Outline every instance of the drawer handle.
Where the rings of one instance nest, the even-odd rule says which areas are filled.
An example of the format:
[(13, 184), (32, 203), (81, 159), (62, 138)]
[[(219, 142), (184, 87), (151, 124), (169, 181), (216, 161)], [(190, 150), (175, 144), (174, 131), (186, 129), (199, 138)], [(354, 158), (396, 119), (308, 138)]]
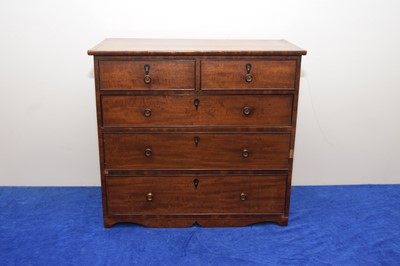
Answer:
[(252, 112), (251, 108), (246, 106), (246, 107), (243, 108), (243, 113), (245, 116), (249, 116)]
[(241, 193), (240, 196), (240, 200), (243, 201), (247, 200), (247, 195), (245, 193)]
[(152, 193), (148, 193), (146, 196), (147, 201), (152, 201), (153, 199), (153, 194)]
[(146, 117), (150, 117), (152, 113), (151, 109), (146, 108), (144, 111), (144, 116)]
[(250, 154), (249, 151), (250, 150), (244, 149), (243, 148), (242, 155), (244, 158), (248, 158)]
[(253, 77), (251, 73), (250, 73), (252, 68), (251, 64), (246, 64), (246, 69), (247, 73), (245, 77), (246, 82), (250, 83), (251, 81), (252, 83)]
[(196, 111), (197, 111), (200, 104), (200, 100), (199, 99), (195, 99), (194, 101), (194, 105), (196, 109)]
[(195, 136), (194, 138), (195, 146), (197, 147), (200, 141), (200, 137), (199, 136)]
[(144, 83), (146, 84), (150, 84), (151, 82), (151, 78), (149, 74), (150, 69), (150, 65), (146, 64), (144, 66), (145, 75), (144, 78)]
[(148, 157), (152, 156), (152, 150), (149, 148), (148, 147), (145, 151), (145, 153), (144, 153), (146, 157)]

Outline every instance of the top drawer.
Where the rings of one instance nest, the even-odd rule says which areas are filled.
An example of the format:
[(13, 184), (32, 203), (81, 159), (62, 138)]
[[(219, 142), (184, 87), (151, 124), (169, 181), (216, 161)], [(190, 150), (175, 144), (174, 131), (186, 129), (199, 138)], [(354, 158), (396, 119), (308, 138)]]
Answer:
[(252, 60), (235, 60), (231, 61), (217, 60), (203, 60), (201, 63), (201, 86), (202, 90), (235, 89), (295, 89), (296, 60)]
[(100, 89), (105, 90), (169, 90), (173, 89), (180, 90), (194, 90), (195, 86), (195, 60), (153, 60), (141, 61), (133, 60), (119, 61), (99, 61), (99, 65)]

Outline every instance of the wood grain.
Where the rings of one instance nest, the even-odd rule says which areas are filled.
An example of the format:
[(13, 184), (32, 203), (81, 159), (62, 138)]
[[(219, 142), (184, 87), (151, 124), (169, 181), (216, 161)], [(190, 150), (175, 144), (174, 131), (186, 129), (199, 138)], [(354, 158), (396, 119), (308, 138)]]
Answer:
[[(159, 95), (157, 96), (102, 96), (103, 120), (103, 126), (108, 127), (153, 127), (166, 126), (170, 127), (195, 126), (264, 126), (291, 126), (292, 105), (293, 95), (236, 95), (228, 97), (224, 95), (206, 96), (186, 96), (182, 95), (178, 96)], [(198, 99), (200, 104), (197, 109), (194, 107), (194, 99)], [(143, 114), (146, 109), (151, 110), (151, 115), (147, 117)], [(244, 115), (244, 107), (249, 107), (250, 114)]]
[[(222, 170), (227, 169), (247, 169), (270, 170), (287, 169), (289, 152), (290, 134), (230, 134), (222, 133), (218, 134), (212, 133), (187, 134), (181, 133), (150, 133), (146, 134), (104, 134), (105, 164), (106, 169), (182, 169), (201, 169), (205, 170), (210, 169), (218, 169)], [(153, 154), (149, 157), (145, 156), (145, 149), (151, 149)], [(242, 154), (244, 149), (248, 149), (249, 155), (246, 159)], [(194, 137), (199, 137), (200, 141), (196, 147)]]
[(166, 228), (170, 227), (174, 228), (179, 227), (190, 227), (194, 225), (199, 225), (205, 227), (239, 227), (264, 222), (273, 222), (283, 226), (288, 226), (288, 216), (281, 214), (237, 214), (233, 215), (225, 214), (212, 215), (204, 214), (191, 214), (169, 215), (164, 215), (109, 215), (104, 218), (104, 227), (109, 228), (117, 223), (134, 223), (146, 226), (158, 228)]
[[(294, 84), (296, 67), (296, 60), (256, 60), (249, 58), (250, 59), (238, 60), (202, 60), (201, 65), (201, 89), (204, 90), (229, 89), (264, 89), (295, 88)], [(253, 81), (247, 83), (245, 79), (247, 72), (246, 67), (247, 63), (251, 65), (251, 73), (253, 77)]]
[(255, 55), (259, 56), (266, 55), (283, 55), (287, 56), (292, 55), (306, 55), (306, 51), (285, 40), (243, 40), (201, 39), (140, 39), (118, 38), (110, 38), (103, 41), (99, 44), (88, 51), (88, 55), (107, 55), (111, 56), (116, 55), (126, 56), (135, 55), (150, 55), (154, 56), (161, 55), (211, 55), (215, 56), (228, 55)]
[[(87, 53), (94, 56), (98, 134), (102, 191), (104, 227), (110, 227), (116, 223), (126, 222), (155, 227), (187, 227), (197, 224), (203, 226), (243, 226), (260, 222), (275, 222), (281, 225), (288, 225), (293, 160), (292, 156), (294, 148), (299, 90), (301, 55), (305, 55), (306, 51), (284, 40), (160, 40), (138, 39), (107, 39)], [(150, 64), (150, 84), (144, 83), (144, 64)], [(251, 64), (252, 82), (245, 82), (246, 64)], [(145, 198), (148, 192), (154, 193), (153, 201), (149, 202)], [(251, 114), (245, 116), (242, 109), (247, 106), (251, 109)], [(144, 150), (151, 147), (152, 155), (146, 158)], [(195, 98), (201, 101), (196, 111), (193, 104)], [(240, 193), (246, 193), (246, 201), (240, 201)], [(151, 110), (151, 116), (143, 116), (146, 108)], [(247, 158), (243, 158), (243, 148), (250, 152)], [(194, 188), (194, 178), (199, 180), (198, 188)], [(194, 137), (200, 137), (199, 144), (195, 144)]]
[[(175, 89), (180, 90), (194, 90), (195, 82), (194, 61), (192, 60), (137, 60), (124, 60), (116, 61), (99, 61), (100, 89), (103, 90), (171, 90)], [(144, 81), (145, 72), (144, 67), (146, 64), (150, 66), (149, 76), (151, 77), (151, 83), (147, 84)]]
[[(144, 176), (146, 177), (115, 177), (107, 178), (107, 183), (108, 205), (110, 215), (157, 214), (230, 214), (263, 213), (283, 213), (285, 200), (286, 176), (192, 176), (160, 177)], [(153, 196), (152, 201), (148, 201), (145, 196), (151, 192)], [(240, 198), (241, 193), (246, 193), (246, 201)], [(198, 179), (198, 184), (197, 189), (194, 185), (194, 179)]]

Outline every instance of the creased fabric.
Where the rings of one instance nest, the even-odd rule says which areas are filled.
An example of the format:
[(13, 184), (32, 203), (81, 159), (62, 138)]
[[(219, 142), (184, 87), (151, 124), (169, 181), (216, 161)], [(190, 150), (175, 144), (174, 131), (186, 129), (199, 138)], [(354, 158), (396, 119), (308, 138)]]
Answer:
[(315, 186), (293, 187), (288, 228), (271, 223), (265, 223), (239, 228), (206, 228), (198, 227), (175, 229), (156, 229), (135, 225), (120, 224), (108, 229), (103, 228), (100, 187), (0, 187), (0, 265), (250, 265), (400, 265), (400, 185), (358, 185), (356, 186)]

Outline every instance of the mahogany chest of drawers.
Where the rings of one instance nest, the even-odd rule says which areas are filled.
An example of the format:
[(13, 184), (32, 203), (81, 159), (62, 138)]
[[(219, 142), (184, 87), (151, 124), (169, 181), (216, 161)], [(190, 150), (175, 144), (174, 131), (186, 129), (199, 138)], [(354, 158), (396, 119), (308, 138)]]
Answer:
[(259, 222), (271, 221), (286, 226), (288, 221), (293, 155), (295, 139), (301, 58), (305, 51), (284, 40), (156, 40), (134, 39), (106, 39), (88, 52), (94, 59), (98, 130), (104, 222), (105, 228), (117, 223), (126, 222), (155, 227), (189, 227), (196, 223), (202, 226), (242, 226)]

